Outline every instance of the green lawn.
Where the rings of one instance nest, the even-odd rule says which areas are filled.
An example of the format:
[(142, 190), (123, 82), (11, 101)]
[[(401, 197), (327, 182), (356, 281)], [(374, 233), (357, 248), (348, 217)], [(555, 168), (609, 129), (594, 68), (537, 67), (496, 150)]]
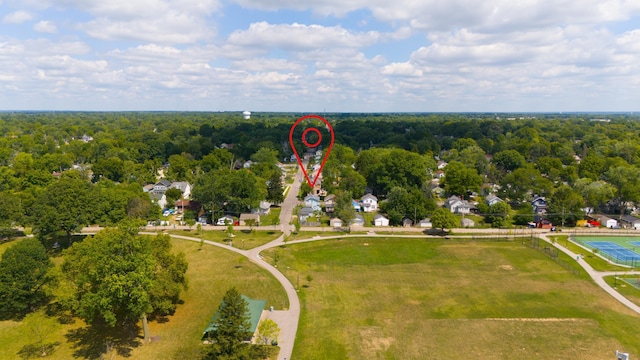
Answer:
[(630, 351), (636, 358), (640, 352), (637, 335), (640, 330), (640, 318), (608, 295), (588, 279), (573, 274), (535, 250), (524, 247), (518, 242), (483, 242), (412, 239), (383, 239), (362, 237), (291, 245), (270, 250), (265, 256), (271, 261), (277, 251), (278, 268), (284, 270), (294, 285), (299, 286), (303, 310), (293, 359), (435, 359), (464, 357), (476, 359), (549, 359), (562, 358), (599, 359), (609, 358), (616, 349)]
[(256, 230), (261, 228), (259, 226), (252, 231), (248, 230), (233, 230), (233, 236), (229, 238), (227, 231), (227, 227), (218, 226), (213, 230), (204, 230), (200, 236), (195, 229), (191, 230), (171, 230), (167, 232), (171, 234), (194, 237), (226, 244), (231, 240), (234, 246), (239, 248), (250, 249), (260, 246), (278, 238), (282, 233), (281, 231), (271, 230)]
[[(103, 329), (95, 330), (85, 326), (80, 320), (67, 317), (60, 317), (59, 311), (52, 310), (48, 316), (43, 310), (30, 315), (22, 321), (0, 321), (0, 359), (20, 359), (20, 352), (25, 355), (34, 353), (33, 346), (41, 341), (52, 346), (54, 351), (48, 358), (52, 359), (95, 358), (106, 348), (105, 339), (110, 338), (115, 345), (122, 344), (123, 353), (114, 357), (116, 359), (127, 357), (131, 359), (195, 359), (198, 351), (202, 346), (200, 339), (202, 333), (219, 304), (226, 290), (234, 285), (242, 293), (253, 298), (267, 300), (267, 305), (280, 309), (288, 306), (286, 295), (277, 281), (266, 272), (239, 255), (211, 246), (205, 246), (200, 251), (198, 243), (181, 240), (173, 240), (174, 250), (185, 252), (189, 267), (187, 274), (190, 288), (181, 297), (184, 303), (179, 305), (175, 314), (160, 321), (152, 321), (149, 325), (153, 340), (150, 344), (141, 345), (139, 337), (129, 338), (116, 331), (107, 332)], [(8, 245), (2, 244), (0, 249)]]
[(261, 228), (267, 228), (274, 229), (274, 222), (277, 222), (279, 225), (279, 217), (281, 212), (281, 208), (279, 207), (274, 207), (276, 208), (271, 208), (269, 214), (265, 215), (262, 215), (260, 220), (261, 222)]

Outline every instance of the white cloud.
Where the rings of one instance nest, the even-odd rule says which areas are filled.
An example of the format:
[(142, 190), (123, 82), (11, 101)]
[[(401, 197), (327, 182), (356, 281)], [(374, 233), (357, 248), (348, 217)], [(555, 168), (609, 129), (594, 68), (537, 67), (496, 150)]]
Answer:
[(266, 22), (252, 23), (247, 30), (234, 31), (228, 38), (228, 45), (271, 49), (276, 48), (295, 51), (302, 51), (323, 48), (340, 48), (344, 47), (358, 48), (373, 45), (379, 40), (380, 34), (374, 31), (361, 33), (353, 33), (339, 26), (329, 27), (318, 25), (307, 25), (295, 23), (274, 25)]
[(384, 66), (382, 70), (382, 74), (387, 75), (410, 76), (422, 76), (423, 74), (422, 70), (416, 68), (409, 62), (404, 62), (400, 63), (393, 63)]
[(11, 13), (3, 17), (3, 23), (8, 24), (19, 24), (23, 23), (32, 19), (33, 17), (29, 12), (25, 11), (17, 11), (12, 13)]
[(43, 21), (40, 21), (33, 26), (34, 31), (44, 33), (50, 33), (52, 34), (57, 32), (57, 28), (55, 24), (49, 21)]

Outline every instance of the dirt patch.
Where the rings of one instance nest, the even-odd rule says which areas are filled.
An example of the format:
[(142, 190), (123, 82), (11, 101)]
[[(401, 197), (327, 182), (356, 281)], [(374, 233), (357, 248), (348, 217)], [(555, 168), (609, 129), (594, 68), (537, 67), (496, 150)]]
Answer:
[(504, 270), (511, 271), (513, 270), (513, 266), (509, 265), (501, 265), (500, 264), (499, 269)]
[(367, 327), (360, 329), (360, 335), (363, 340), (364, 348), (373, 355), (379, 352), (383, 352), (389, 349), (395, 338), (389, 337), (385, 337), (380, 327)]

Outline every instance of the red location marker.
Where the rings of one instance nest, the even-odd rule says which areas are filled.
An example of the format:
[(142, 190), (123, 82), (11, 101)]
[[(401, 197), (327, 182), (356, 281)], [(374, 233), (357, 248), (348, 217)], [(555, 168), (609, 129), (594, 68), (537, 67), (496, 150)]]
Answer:
[[(334, 132), (332, 127), (328, 121), (322, 117), (317, 115), (307, 115), (298, 119), (292, 126), (290, 130), (289, 141), (298, 162), (310, 187), (313, 188), (322, 171), (328, 157), (334, 144)], [(294, 137), (294, 132), (297, 126), (303, 122), (308, 122), (314, 125), (318, 124), (318, 120), (325, 124), (326, 129), (330, 135), (330, 140), (323, 158), (317, 173), (314, 177), (313, 170), (311, 174), (313, 180), (310, 179), (308, 169), (305, 167), (302, 154), (308, 150), (321, 146), (323, 138), (322, 131), (316, 127), (313, 126), (305, 128), (300, 139), (305, 148), (298, 151)], [(318, 139), (313, 140), (314, 137)]]

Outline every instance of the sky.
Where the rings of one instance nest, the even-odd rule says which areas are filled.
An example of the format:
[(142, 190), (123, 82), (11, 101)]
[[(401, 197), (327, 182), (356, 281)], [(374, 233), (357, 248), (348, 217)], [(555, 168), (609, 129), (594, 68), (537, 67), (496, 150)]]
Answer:
[(470, 112), (640, 111), (640, 0), (205, 0), (0, 0), (0, 110), (184, 111), (391, 112)]

